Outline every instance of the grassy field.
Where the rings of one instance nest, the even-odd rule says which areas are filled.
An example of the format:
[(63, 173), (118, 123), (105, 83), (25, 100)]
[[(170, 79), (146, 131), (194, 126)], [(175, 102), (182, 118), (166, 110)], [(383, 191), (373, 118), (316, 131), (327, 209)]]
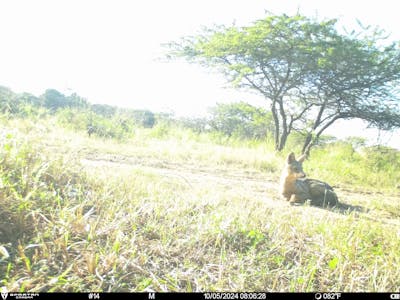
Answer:
[(1, 121), (0, 143), (0, 285), (11, 291), (51, 292), (60, 291), (294, 291), (397, 291), (400, 284), (400, 195), (397, 187), (400, 177), (397, 167), (400, 163), (397, 155), (383, 166), (377, 165), (378, 160), (369, 153), (359, 153), (344, 145), (334, 145), (314, 150), (311, 159), (303, 165), (308, 176), (328, 181), (335, 189), (343, 206), (332, 209), (288, 205), (277, 193), (279, 177), (286, 153), (276, 154), (268, 144), (217, 140), (206, 134), (198, 135), (186, 130), (173, 130), (160, 127), (136, 130), (132, 139), (122, 142), (108, 139), (90, 138), (83, 133), (69, 131), (59, 127), (53, 119), (35, 122), (21, 120)]

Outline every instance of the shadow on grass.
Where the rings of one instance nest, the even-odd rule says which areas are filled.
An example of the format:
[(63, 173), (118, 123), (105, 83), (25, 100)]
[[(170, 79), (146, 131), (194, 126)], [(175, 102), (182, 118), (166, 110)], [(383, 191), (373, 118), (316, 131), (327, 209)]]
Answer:
[(298, 203), (290, 204), (296, 206), (309, 205), (310, 207), (321, 208), (319, 209), (330, 210), (328, 211), (344, 214), (349, 214), (353, 212), (366, 213), (367, 213), (371, 210), (367, 208), (362, 206), (356, 205), (351, 205), (346, 203), (340, 202), (337, 205), (333, 206), (325, 205), (325, 206), (313, 204), (311, 204), (311, 201), (307, 201), (305, 205), (305, 203)]
[(352, 205), (340, 202), (337, 206), (334, 207), (334, 211), (339, 213), (346, 214), (353, 213), (351, 212), (367, 213), (371, 210), (367, 208), (362, 206), (356, 205)]
[(367, 208), (362, 206), (356, 205), (351, 205), (346, 203), (340, 202), (336, 205), (334, 206), (330, 206), (326, 205), (326, 206), (311, 204), (310, 200), (309, 202), (308, 200), (307, 204), (296, 203), (291, 205), (297, 206), (308, 205), (311, 207), (313, 207), (321, 209), (328, 210), (335, 213), (345, 214), (349, 214), (353, 212), (363, 213), (367, 213), (371, 210)]

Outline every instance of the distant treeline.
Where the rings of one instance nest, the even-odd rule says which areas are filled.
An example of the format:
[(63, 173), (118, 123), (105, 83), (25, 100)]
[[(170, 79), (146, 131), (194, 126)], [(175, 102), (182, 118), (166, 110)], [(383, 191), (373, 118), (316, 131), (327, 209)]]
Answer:
[[(208, 141), (219, 144), (245, 145), (258, 145), (262, 143), (273, 145), (273, 134), (274, 126), (271, 113), (261, 108), (252, 106), (244, 102), (224, 104), (218, 104), (210, 109), (208, 117), (200, 118), (178, 118), (169, 113), (157, 113), (147, 110), (137, 110), (102, 104), (92, 104), (75, 93), (67, 96), (56, 90), (49, 89), (39, 97), (26, 93), (17, 94), (7, 88), (0, 86), (0, 119), (27, 119), (35, 121), (51, 118), (51, 123), (55, 120), (61, 127), (92, 136), (115, 139), (123, 141), (145, 132), (151, 136), (157, 138), (184, 136), (195, 138), (203, 138)], [(347, 159), (351, 162), (360, 161), (360, 165), (368, 169), (364, 174), (383, 172), (396, 175), (391, 176), (398, 183), (397, 175), (400, 161), (400, 151), (386, 146), (366, 146), (366, 139), (359, 137), (351, 137), (344, 140), (339, 140), (332, 136), (322, 135), (316, 146), (320, 147), (320, 153), (326, 156), (333, 150), (338, 155), (342, 155), (341, 162), (345, 164)], [(289, 138), (287, 148), (297, 152), (305, 137), (301, 132), (297, 132)]]
[(0, 112), (7, 117), (32, 117), (41, 118), (47, 115), (56, 115), (58, 120), (62, 125), (75, 130), (86, 130), (89, 135), (121, 139), (129, 136), (133, 131), (135, 127), (153, 128), (156, 124), (173, 125), (188, 128), (197, 133), (206, 132), (216, 132), (224, 136), (242, 139), (254, 139), (261, 140), (272, 134), (274, 127), (271, 113), (261, 108), (253, 106), (244, 102), (224, 104), (218, 104), (210, 109), (208, 117), (198, 118), (177, 118), (171, 113), (155, 113), (149, 110), (140, 110), (125, 108), (104, 104), (92, 104), (84, 98), (75, 93), (68, 96), (54, 89), (48, 89), (39, 97), (26, 93), (17, 94), (8, 88), (0, 86)]

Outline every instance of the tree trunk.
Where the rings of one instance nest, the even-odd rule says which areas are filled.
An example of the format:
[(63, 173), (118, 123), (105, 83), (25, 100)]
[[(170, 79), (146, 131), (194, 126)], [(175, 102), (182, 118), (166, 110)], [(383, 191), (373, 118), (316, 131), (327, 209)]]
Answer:
[(276, 151), (280, 151), (283, 149), (279, 149), (280, 147), (280, 126), (279, 117), (275, 106), (276, 102), (276, 100), (273, 100), (271, 104), (271, 110), (274, 122), (274, 128), (275, 126), (274, 135), (274, 139), (275, 149)]
[(282, 151), (285, 147), (287, 141), (288, 135), (289, 135), (287, 131), (283, 131), (281, 134), (279, 143), (277, 151)]
[(302, 148), (302, 154), (306, 154), (308, 157), (311, 148), (312, 146), (313, 139), (312, 138), (312, 133), (308, 132)]
[[(290, 132), (290, 128), (288, 128), (287, 117), (283, 104), (283, 99), (282, 97), (278, 97), (274, 102), (274, 110), (273, 115), (275, 112), (275, 118), (277, 122), (278, 126), (281, 125), (280, 129), (282, 130), (276, 132), (275, 147), (276, 150), (280, 152), (284, 149)], [(279, 105), (279, 115), (278, 113), (275, 106), (276, 103), (280, 104)], [(280, 118), (281, 124), (279, 121)]]

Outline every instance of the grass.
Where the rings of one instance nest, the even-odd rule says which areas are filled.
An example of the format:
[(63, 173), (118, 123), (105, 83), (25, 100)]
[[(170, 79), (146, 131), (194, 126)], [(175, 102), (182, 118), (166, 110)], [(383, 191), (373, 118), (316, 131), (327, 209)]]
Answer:
[[(371, 291), (375, 292), (396, 291), (400, 285), (400, 249), (399, 194), (391, 187), (392, 178), (381, 178), (382, 190), (375, 187), (363, 188), (357, 184), (365, 174), (359, 174), (360, 179), (342, 174), (367, 170), (369, 166), (360, 164), (363, 158), (357, 154), (338, 163), (338, 157), (348, 157), (347, 150), (339, 147), (315, 150), (310, 161), (305, 163), (305, 169), (314, 176), (336, 183), (340, 200), (348, 204), (362, 206), (362, 210), (323, 209), (307, 206), (289, 206), (276, 195), (277, 181), (284, 156), (271, 152), (269, 145), (237, 143), (218, 144), (208, 136), (196, 136), (184, 130), (167, 133), (149, 130), (137, 130), (133, 138), (125, 142), (87, 137), (81, 133), (68, 131), (47, 120), (35, 124), (20, 120), (3, 122), (0, 144), (0, 285), (11, 291), (51, 292), (60, 291), (189, 291)], [(322, 160), (325, 166), (343, 170), (339, 175), (331, 175), (317, 166)], [(375, 176), (386, 176), (383, 171)]]

